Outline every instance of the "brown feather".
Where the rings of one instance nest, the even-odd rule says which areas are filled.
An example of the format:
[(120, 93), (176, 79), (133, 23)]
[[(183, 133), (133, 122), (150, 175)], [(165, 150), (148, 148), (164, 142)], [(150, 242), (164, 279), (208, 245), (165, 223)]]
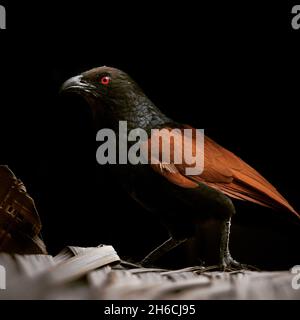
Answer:
[[(204, 183), (213, 188), (222, 192), (230, 197), (245, 201), (249, 201), (264, 206), (279, 210), (286, 210), (291, 212), (300, 218), (300, 216), (288, 202), (276, 189), (276, 188), (254, 169), (234, 154), (222, 147), (211, 139), (207, 137), (204, 138), (204, 170), (200, 175), (194, 176), (187, 176), (184, 169), (195, 165), (187, 165), (182, 158), (184, 164), (174, 164), (174, 151), (184, 147), (182, 138), (182, 145), (178, 145), (178, 141), (174, 138), (170, 138), (164, 133), (159, 141), (160, 159), (156, 159), (161, 161), (162, 140), (169, 139), (170, 145), (170, 155), (171, 164), (167, 165), (161, 163), (157, 165), (152, 165), (153, 169), (162, 175), (171, 182), (184, 188), (196, 188), (198, 183)], [(184, 129), (193, 129), (193, 138), (186, 142), (185, 146), (192, 150), (194, 155), (197, 147), (195, 138), (196, 129), (189, 126), (184, 126)], [(157, 144), (157, 137), (152, 136), (151, 141)], [(183, 129), (174, 135), (183, 134)], [(150, 142), (148, 145), (150, 157), (151, 155)], [(172, 128), (165, 128), (171, 131)]]

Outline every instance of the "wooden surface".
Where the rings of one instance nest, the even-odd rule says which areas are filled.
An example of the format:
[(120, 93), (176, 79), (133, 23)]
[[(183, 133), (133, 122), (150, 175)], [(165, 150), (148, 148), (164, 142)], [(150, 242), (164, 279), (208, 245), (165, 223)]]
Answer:
[(137, 268), (121, 262), (117, 254), (111, 246), (101, 246), (96, 248), (86, 248), (68, 247), (57, 256), (53, 257), (48, 255), (29, 255), (25, 256), (17, 255), (0, 254), (0, 264), (6, 268), (6, 290), (0, 290), (0, 299), (300, 299), (300, 290), (292, 289), (292, 279), (296, 276), (289, 271), (271, 272), (249, 272), (249, 271), (234, 273), (210, 272), (203, 272), (202, 267), (193, 267), (180, 270), (168, 270), (144, 268)]

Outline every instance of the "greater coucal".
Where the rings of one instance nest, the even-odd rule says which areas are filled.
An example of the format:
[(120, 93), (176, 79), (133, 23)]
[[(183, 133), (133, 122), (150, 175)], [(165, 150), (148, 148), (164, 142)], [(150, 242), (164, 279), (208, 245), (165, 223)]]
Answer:
[[(220, 245), (220, 266), (223, 270), (238, 269), (244, 267), (232, 258), (229, 249), (229, 241), (231, 218), (236, 212), (231, 198), (248, 201), (277, 210), (289, 212), (299, 217), (298, 214), (281, 194), (265, 179), (255, 170), (238, 157), (206, 136), (204, 142), (204, 169), (202, 173), (196, 176), (186, 175), (187, 164), (177, 164), (173, 161), (169, 164), (111, 165), (112, 169), (131, 196), (154, 214), (168, 228), (171, 238), (153, 251), (142, 261), (143, 266), (149, 264), (168, 251), (194, 235), (196, 224), (207, 217), (214, 216), (222, 221), (222, 231)], [(183, 129), (191, 127), (178, 123), (169, 118), (158, 109), (143, 92), (137, 84), (125, 73), (117, 69), (108, 67), (99, 67), (72, 78), (65, 82), (62, 87), (62, 92), (72, 92), (83, 96), (91, 108), (97, 128), (110, 128), (118, 132), (119, 121), (127, 121), (129, 130), (142, 127), (151, 136), (152, 129), (164, 129), (171, 130), (178, 127), (182, 135)], [(190, 148), (195, 149), (196, 143), (194, 136), (190, 141)], [(171, 153), (175, 151), (175, 142), (174, 138), (171, 142)], [(174, 153), (170, 159), (174, 160)], [(195, 134), (196, 129), (192, 128)]]

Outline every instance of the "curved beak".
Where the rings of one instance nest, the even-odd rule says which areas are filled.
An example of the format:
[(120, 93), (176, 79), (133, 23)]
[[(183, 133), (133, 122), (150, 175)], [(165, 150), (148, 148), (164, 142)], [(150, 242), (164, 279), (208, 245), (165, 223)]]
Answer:
[(93, 85), (89, 83), (84, 80), (82, 75), (80, 75), (71, 78), (64, 82), (62, 86), (61, 85), (60, 93), (65, 92), (78, 92), (76, 93), (85, 92), (90, 94), (94, 94), (93, 90), (97, 88)]
[(84, 80), (82, 75), (80, 75), (71, 78), (65, 81), (62, 85), (60, 89), (60, 94), (70, 93), (73, 94), (78, 95), (84, 98), (90, 107), (93, 115), (94, 118), (96, 114), (95, 108), (96, 98), (97, 98), (101, 95), (98, 92), (97, 87), (89, 82), (88, 82)]
[(80, 75), (71, 78), (64, 82), (62, 86), (61, 87), (60, 92), (66, 91), (70, 91), (70, 90), (74, 91), (76, 89), (80, 89), (84, 86), (86, 85), (82, 80), (82, 76)]

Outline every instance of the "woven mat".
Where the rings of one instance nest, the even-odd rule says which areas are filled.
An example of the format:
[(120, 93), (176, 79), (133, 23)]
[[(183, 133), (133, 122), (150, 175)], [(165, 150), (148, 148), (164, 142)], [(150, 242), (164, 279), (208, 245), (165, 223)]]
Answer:
[(168, 270), (153, 268), (141, 268), (121, 260), (112, 246), (102, 246), (92, 248), (66, 247), (58, 256), (43, 255), (16, 255), (0, 254), (0, 295), (0, 299), (114, 299), (118, 300), (127, 299), (247, 299), (300, 299), (300, 290), (293, 289), (292, 284), (296, 276), (290, 271), (268, 272), (252, 272), (248, 271), (231, 273), (217, 272), (204, 272), (203, 267), (197, 266), (179, 270)]

